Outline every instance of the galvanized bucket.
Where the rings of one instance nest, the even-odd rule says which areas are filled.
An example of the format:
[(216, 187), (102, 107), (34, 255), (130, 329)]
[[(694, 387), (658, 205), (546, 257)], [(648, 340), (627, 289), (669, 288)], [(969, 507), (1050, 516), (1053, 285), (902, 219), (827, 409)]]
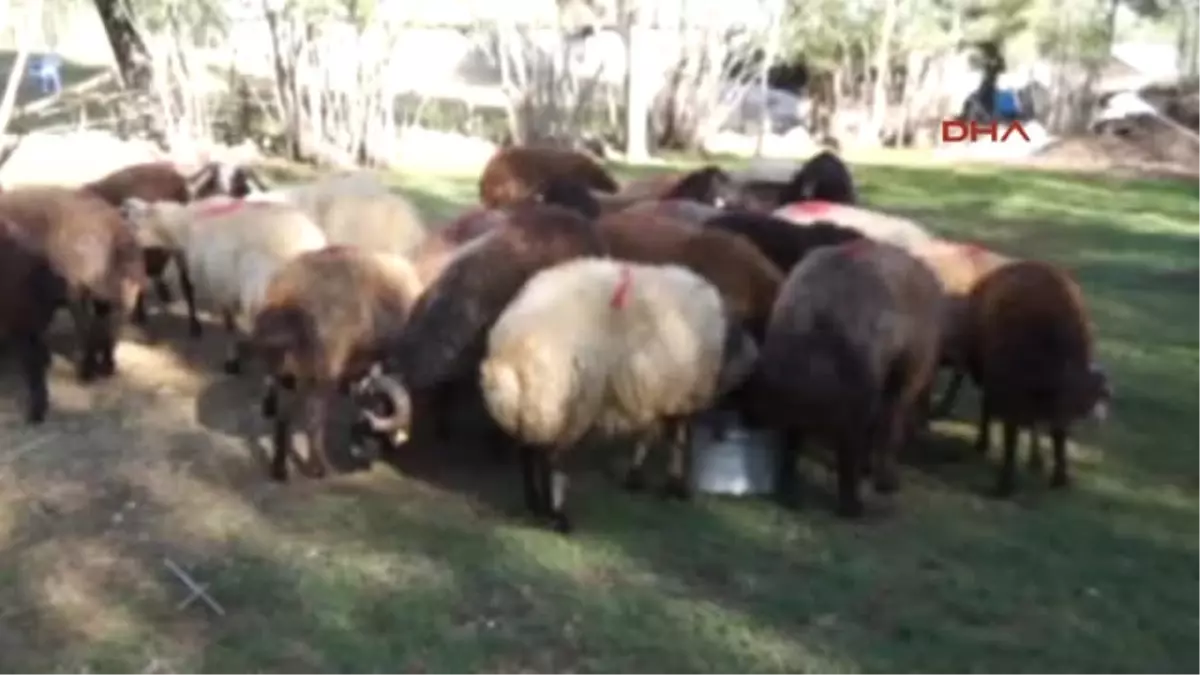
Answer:
[(691, 470), (691, 483), (694, 490), (702, 493), (737, 496), (764, 495), (774, 490), (778, 444), (778, 435), (772, 432), (745, 428), (730, 419), (723, 439), (717, 440), (709, 424), (696, 424), (693, 436)]

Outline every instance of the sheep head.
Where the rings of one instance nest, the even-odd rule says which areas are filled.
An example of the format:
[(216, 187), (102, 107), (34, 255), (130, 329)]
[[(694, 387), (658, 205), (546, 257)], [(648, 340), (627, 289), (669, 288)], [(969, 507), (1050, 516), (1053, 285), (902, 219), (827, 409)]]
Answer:
[(759, 349), (754, 339), (734, 320), (728, 319), (721, 367), (718, 377), (716, 393), (718, 397), (723, 396), (745, 383), (753, 373), (758, 363)]
[(257, 174), (248, 168), (224, 162), (210, 162), (186, 180), (189, 201), (217, 195), (222, 195), (241, 198), (256, 192), (267, 192), (269, 189)]
[(1102, 423), (1107, 417), (1114, 393), (1114, 388), (1103, 366), (1094, 361), (1089, 363), (1086, 370), (1075, 377), (1070, 390), (1073, 412), (1082, 416), (1087, 416)]
[(385, 438), (394, 446), (401, 444), (408, 440), (412, 419), (412, 405), (410, 396), (406, 388), (397, 377), (384, 372), (380, 363), (374, 363), (366, 375), (351, 385), (350, 389), (351, 397), (359, 411), (360, 418), (366, 422), (372, 433)]

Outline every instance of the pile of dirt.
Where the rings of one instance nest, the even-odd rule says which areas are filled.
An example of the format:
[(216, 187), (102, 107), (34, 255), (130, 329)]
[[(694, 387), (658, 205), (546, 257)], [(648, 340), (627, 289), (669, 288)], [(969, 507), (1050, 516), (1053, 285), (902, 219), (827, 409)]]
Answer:
[(1100, 133), (1064, 138), (1048, 144), (1031, 159), (1039, 163), (1074, 169), (1097, 170), (1125, 169), (1142, 172), (1162, 172), (1189, 176), (1197, 174), (1197, 167), (1200, 162), (1200, 138), (1151, 115), (1143, 115), (1126, 120), (1118, 127)]

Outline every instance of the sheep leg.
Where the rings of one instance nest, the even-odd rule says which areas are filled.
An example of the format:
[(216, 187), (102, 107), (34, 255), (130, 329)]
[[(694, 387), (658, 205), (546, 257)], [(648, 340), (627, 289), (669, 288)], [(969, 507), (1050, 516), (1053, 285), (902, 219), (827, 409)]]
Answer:
[(1015, 489), (1015, 474), (1016, 450), (1018, 431), (1016, 424), (1008, 420), (1004, 420), (1002, 426), (1003, 459), (998, 480), (994, 492), (994, 496), (1002, 498), (1011, 496)]
[(639, 492), (645, 488), (644, 463), (649, 451), (649, 439), (641, 436), (635, 444), (633, 457), (625, 475), (622, 488), (630, 492)]
[(76, 365), (77, 379), (81, 382), (90, 382), (96, 377), (95, 366), (92, 321), (88, 299), (84, 298), (73, 298), (67, 302), (75, 327), (79, 350)]
[(670, 450), (667, 474), (667, 479), (663, 487), (663, 495), (667, 497), (682, 500), (688, 500), (691, 496), (691, 491), (689, 483), (689, 475), (692, 435), (692, 427), (689, 420), (681, 419), (672, 423), (673, 432), (669, 441), (671, 445)]
[(542, 454), (543, 485), (548, 488), (549, 503), (546, 505), (552, 529), (562, 534), (569, 534), (572, 529), (572, 525), (565, 511), (566, 499), (569, 486), (569, 478), (559, 465), (559, 452)]
[(242, 367), (242, 360), (247, 347), (240, 337), (236, 321), (233, 312), (227, 309), (223, 311), (223, 323), (229, 339), (227, 355), (223, 363), (224, 372), (231, 375), (240, 374)]
[(1067, 429), (1062, 426), (1054, 426), (1051, 431), (1051, 437), (1054, 454), (1054, 465), (1050, 485), (1053, 489), (1065, 487), (1070, 483), (1067, 468)]
[(931, 413), (931, 418), (936, 419), (946, 417), (950, 414), (961, 386), (965, 378), (965, 372), (955, 367), (952, 372), (952, 378), (945, 391), (941, 399)]
[(165, 279), (158, 277), (154, 279), (153, 283), (158, 299), (163, 306), (169, 305), (173, 300), (173, 295)]
[(32, 424), (40, 424), (45, 420), (49, 403), (48, 399), (47, 372), (51, 359), (50, 352), (40, 332), (34, 332), (22, 338), (22, 368), (28, 390), (29, 398), (27, 413), (27, 421)]
[(1027, 469), (1031, 472), (1040, 474), (1044, 469), (1044, 459), (1042, 455), (1041, 438), (1038, 432), (1036, 425), (1030, 425), (1029, 430), (1029, 454), (1027, 462)]
[(529, 512), (535, 516), (544, 515), (546, 502), (540, 489), (540, 451), (529, 444), (521, 443), (519, 449), (525, 503)]
[(272, 442), (273, 450), (270, 469), (270, 477), (277, 482), (286, 482), (288, 478), (288, 460), (292, 450), (292, 421), (294, 417), (295, 409), (294, 392), (288, 392), (294, 395), (289, 396), (284, 409), (277, 412), (273, 422)]
[(131, 321), (136, 325), (140, 327), (145, 327), (147, 320), (145, 305), (145, 292), (138, 292), (131, 314)]
[(308, 476), (315, 478), (323, 478), (329, 473), (329, 464), (326, 449), (328, 412), (336, 391), (335, 387), (325, 384), (319, 384), (304, 397), (306, 412), (306, 434), (308, 441)]
[(189, 335), (194, 338), (200, 337), (202, 333), (202, 325), (198, 319), (193, 286), (187, 264), (182, 256), (176, 256), (175, 261), (181, 288), (188, 311)]
[(797, 457), (804, 441), (803, 434), (796, 429), (784, 429), (776, 457), (775, 495), (778, 502), (787, 508), (794, 509), (799, 505), (797, 487), (798, 479)]
[(986, 454), (990, 448), (991, 444), (991, 434), (990, 436), (992, 417), (991, 408), (989, 398), (985, 389), (980, 400), (980, 413), (978, 425), (977, 437), (975, 443), (975, 448), (978, 453), (982, 455)]
[(859, 430), (856, 434), (859, 438), (843, 437), (839, 442), (837, 448), (838, 515), (848, 518), (856, 518), (863, 515), (864, 509), (860, 493), (860, 474), (861, 464), (860, 460), (865, 454), (866, 445), (869, 441), (870, 435)]

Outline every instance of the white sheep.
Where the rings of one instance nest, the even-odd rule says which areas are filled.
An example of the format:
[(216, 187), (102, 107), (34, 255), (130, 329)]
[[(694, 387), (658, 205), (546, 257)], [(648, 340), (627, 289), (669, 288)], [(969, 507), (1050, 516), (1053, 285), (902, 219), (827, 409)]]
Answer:
[(426, 237), (426, 229), (419, 213), (407, 199), (391, 192), (375, 173), (363, 171), (327, 175), (312, 182), (278, 188), (267, 192), (255, 193), (247, 197), (247, 201), (285, 203), (303, 210), (325, 233), (329, 243), (353, 246), (372, 251), (409, 256)]
[(300, 253), (325, 247), (328, 241), (322, 232), (302, 210), (283, 204), (256, 203), (225, 197), (214, 197), (185, 204), (163, 201), (147, 202), (134, 198), (123, 203), (122, 211), (142, 245), (157, 245), (171, 250), (175, 256), (182, 289), (188, 306), (190, 334), (198, 337), (202, 331), (196, 312), (196, 296), (206, 308), (220, 312), (232, 340), (224, 368), (229, 373), (239, 372), (248, 323), (261, 305), (267, 285), (277, 270)]
[(820, 201), (804, 201), (784, 206), (776, 210), (773, 215), (799, 225), (806, 225), (821, 221), (827, 221), (856, 230), (868, 237), (896, 245), (911, 251), (928, 243), (935, 239), (921, 225), (909, 219), (868, 209), (842, 204)]
[[(756, 351), (751, 340), (728, 318), (717, 290), (703, 278), (682, 267), (644, 265), (587, 257), (545, 270), (530, 280), (501, 316), (489, 334), (487, 354), (481, 366), (481, 388), (487, 409), (498, 425), (520, 444), (527, 505), (537, 514), (549, 515), (559, 532), (571, 529), (563, 509), (567, 479), (559, 463), (561, 456), (593, 430), (610, 435), (655, 431), (664, 426), (676, 431), (667, 491), (686, 496), (685, 466), (688, 420), (749, 374)], [(630, 485), (635, 487), (648, 446), (639, 443), (630, 476)]]

